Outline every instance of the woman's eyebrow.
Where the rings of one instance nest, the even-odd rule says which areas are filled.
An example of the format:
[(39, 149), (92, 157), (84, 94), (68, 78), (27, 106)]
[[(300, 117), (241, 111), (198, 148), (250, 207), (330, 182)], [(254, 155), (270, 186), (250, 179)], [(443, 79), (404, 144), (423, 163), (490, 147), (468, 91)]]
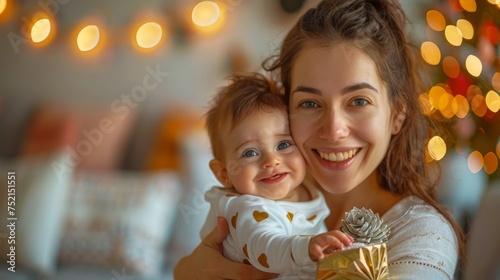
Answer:
[[(341, 90), (341, 94), (345, 94), (359, 90), (364, 89), (369, 89), (374, 91), (378, 93), (378, 91), (375, 87), (370, 84), (365, 82), (360, 82), (362, 83), (359, 83), (347, 86)], [(292, 94), (296, 92), (301, 92), (314, 94), (318, 95), (322, 95), (322, 91), (318, 89), (306, 86), (302, 86), (300, 85), (295, 88), (291, 93)]]
[(378, 91), (375, 87), (368, 83), (364, 82), (360, 83), (359, 83), (352, 85), (346, 87), (341, 90), (341, 94), (345, 94), (351, 92), (352, 92), (363, 89), (369, 89), (374, 91), (378, 93)]

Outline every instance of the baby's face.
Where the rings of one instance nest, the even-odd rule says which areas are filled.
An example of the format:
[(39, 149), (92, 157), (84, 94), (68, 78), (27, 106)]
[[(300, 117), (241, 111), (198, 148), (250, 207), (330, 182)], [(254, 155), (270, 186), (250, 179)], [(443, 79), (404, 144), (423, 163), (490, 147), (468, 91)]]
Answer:
[(275, 200), (284, 198), (303, 181), (306, 170), (305, 163), (290, 134), (287, 112), (280, 110), (275, 110), (271, 112), (255, 112), (251, 114), (228, 133), (225, 141), (225, 161), (229, 180), (234, 188), (242, 194), (251, 194)]

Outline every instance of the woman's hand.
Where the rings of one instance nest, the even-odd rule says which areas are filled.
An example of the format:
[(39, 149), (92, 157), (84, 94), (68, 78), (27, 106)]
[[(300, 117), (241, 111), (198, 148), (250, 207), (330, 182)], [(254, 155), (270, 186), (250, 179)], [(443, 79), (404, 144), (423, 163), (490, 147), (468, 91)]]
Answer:
[(197, 279), (269, 279), (277, 277), (279, 275), (263, 272), (258, 270), (252, 266), (233, 262), (225, 258), (222, 254), (222, 242), (226, 237), (229, 231), (227, 221), (222, 217), (217, 217), (217, 227), (203, 239), (199, 246), (194, 250), (192, 254), (181, 259), (174, 269), (174, 278), (177, 280), (190, 279), (188, 280)]

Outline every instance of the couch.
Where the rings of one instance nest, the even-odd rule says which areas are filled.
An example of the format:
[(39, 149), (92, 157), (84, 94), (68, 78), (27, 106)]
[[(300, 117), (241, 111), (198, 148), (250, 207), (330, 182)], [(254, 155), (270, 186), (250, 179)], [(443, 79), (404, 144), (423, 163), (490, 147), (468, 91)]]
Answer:
[[(145, 112), (131, 110), (126, 116), (95, 106), (77, 106), (37, 100), (0, 99), (0, 175), (0, 219), (3, 224), (0, 228), (0, 279), (111, 279), (116, 280), (131, 279), (172, 279), (172, 268), (182, 256), (188, 254), (200, 242), (199, 231), (208, 212), (208, 206), (203, 197), (204, 192), (217, 182), (208, 167), (211, 154), (207, 136), (202, 128), (201, 115), (186, 108), (165, 108), (168, 113), (145, 117)], [(149, 124), (150, 130), (144, 129)]]

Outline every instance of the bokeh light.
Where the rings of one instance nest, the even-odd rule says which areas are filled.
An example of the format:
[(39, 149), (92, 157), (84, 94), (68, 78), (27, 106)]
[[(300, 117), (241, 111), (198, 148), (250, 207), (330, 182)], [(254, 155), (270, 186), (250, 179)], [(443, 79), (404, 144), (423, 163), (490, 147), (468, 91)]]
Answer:
[(440, 96), (437, 106), (441, 113), (445, 118), (450, 119), (454, 116), (454, 113), (452, 109), (452, 103), (453, 99), (454, 99), (452, 95), (446, 92)]
[(31, 39), (33, 43), (40, 43), (44, 41), (49, 37), (51, 30), (51, 23), (49, 19), (45, 18), (41, 18), (34, 23), (31, 29)]
[(469, 112), (470, 108), (469, 104), (467, 100), (464, 96), (460, 95), (456, 95), (453, 99), (451, 105), (453, 113), (459, 118), (465, 118)]
[(475, 12), (477, 9), (477, 5), (475, 0), (459, 0), (460, 4), (465, 11), (471, 12)]
[(427, 63), (431, 65), (438, 65), (441, 59), (441, 53), (438, 46), (435, 43), (428, 41), (421, 44), (421, 54), (423, 58)]
[(496, 72), (493, 76), (492, 79), (491, 84), (492, 82), (493, 89), (497, 91), (498, 92), (500, 92), (500, 72)]
[(484, 157), (484, 167), (485, 171), (487, 174), (491, 174), (495, 172), (497, 170), (498, 166), (498, 159), (494, 152), (488, 152)]
[(474, 29), (471, 23), (467, 20), (463, 19), (459, 19), (457, 22), (457, 28), (461, 31), (463, 38), (469, 40), (473, 38), (474, 34)]
[(439, 109), (439, 102), (442, 95), (447, 94), (447, 92), (443, 86), (439, 85), (434, 85), (429, 91), (429, 101), (431, 104), (433, 106), (438, 109)]
[(469, 55), (466, 60), (466, 63), (465, 63), (467, 71), (473, 76), (478, 77), (479, 77), (482, 71), (482, 64), (479, 58), (473, 55)]
[(1, 14), (5, 11), (7, 4), (7, 0), (0, 0), (0, 14)]
[(487, 106), (489, 110), (495, 113), (499, 111), (500, 107), (500, 96), (494, 91), (490, 90), (486, 95), (485, 101)]
[(496, 153), (498, 158), (500, 158), (500, 141), (499, 141), (496, 146)]
[(480, 152), (476, 151), (473, 151), (469, 156), (467, 160), (467, 164), (469, 169), (472, 173), (478, 173), (482, 168), (484, 164), (484, 160), (482, 155)]
[(445, 29), (445, 36), (447, 40), (451, 45), (455, 46), (459, 46), (462, 44), (463, 38), (461, 30), (457, 27), (453, 25), (447, 25)]
[(419, 100), (422, 112), (424, 115), (429, 116), (433, 113), (434, 113), (436, 109), (435, 108), (431, 103), (429, 99), (429, 94), (425, 92), (419, 95)]
[(220, 8), (217, 4), (212, 1), (204, 1), (199, 3), (193, 8), (192, 13), (192, 20), (196, 25), (201, 26), (209, 26), (215, 23), (219, 18), (221, 13)]
[(479, 87), (475, 85), (472, 85), (468, 87), (467, 92), (467, 98), (470, 103), (472, 102), (473, 98), (477, 95), (478, 95), (482, 96), (482, 92), (480, 88)]
[(100, 33), (99, 28), (95, 25), (89, 25), (82, 28), (77, 37), (77, 45), (79, 49), (79, 50), (84, 52), (89, 51), (95, 48), (99, 42), (100, 37)]
[(429, 141), (427, 147), (429, 155), (435, 160), (438, 161), (442, 159), (445, 156), (446, 152), (446, 145), (444, 140), (439, 136), (433, 136)]
[(452, 78), (456, 78), (459, 76), (460, 72), (460, 66), (458, 60), (451, 56), (446, 56), (443, 60), (442, 67), (444, 72), (448, 77)]
[(487, 0), (488, 2), (495, 5), (496, 3), (496, 5), (500, 4), (500, 0)]
[(136, 33), (136, 41), (139, 46), (147, 49), (152, 48), (158, 45), (162, 38), (162, 28), (158, 23), (154, 22), (147, 22), (140, 26)]
[(436, 31), (442, 31), (444, 30), (446, 26), (446, 22), (444, 17), (442, 13), (436, 10), (429, 10), (426, 15), (426, 19), (428, 24), (430, 28)]
[(484, 98), (482, 95), (475, 95), (472, 100), (471, 102), (471, 106), (472, 110), (477, 116), (482, 117), (485, 115), (488, 109)]

